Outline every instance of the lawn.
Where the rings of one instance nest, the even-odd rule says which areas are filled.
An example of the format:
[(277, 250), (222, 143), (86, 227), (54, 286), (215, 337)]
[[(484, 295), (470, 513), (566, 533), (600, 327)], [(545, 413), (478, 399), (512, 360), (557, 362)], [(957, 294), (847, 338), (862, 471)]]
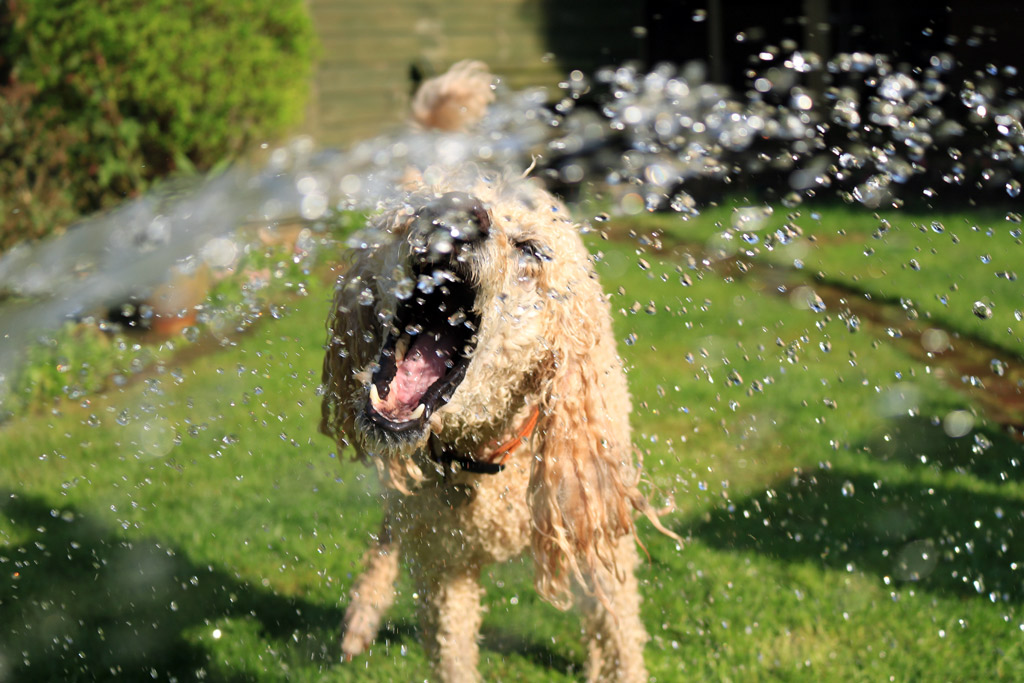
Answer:
[[(754, 232), (727, 206), (686, 222), (673, 215), (641, 215), (596, 222), (588, 239), (611, 301), (634, 398), (634, 441), (643, 452), (653, 499), (676, 503), (665, 522), (686, 540), (682, 547), (640, 522), (648, 557), (640, 567), (651, 676), (659, 680), (1024, 680), (1024, 490), (1021, 442), (1008, 433), (1018, 427), (1024, 325), (1013, 312), (1024, 307), (1014, 268), (1023, 247), (1005, 213), (876, 216), (842, 206), (777, 210)], [(366, 656), (341, 664), (337, 632), (361, 553), (381, 521), (374, 476), (317, 433), (319, 370), (331, 287), (316, 269), (298, 287), (282, 288), (275, 311), (215, 350), (192, 358), (161, 352), (154, 368), (119, 387), (16, 416), (0, 426), (0, 680), (409, 680), (425, 678), (428, 667), (416, 638), (415, 599), (407, 580), (379, 641)], [(486, 680), (579, 680), (584, 659), (577, 619), (541, 603), (532, 591), (530, 566), (517, 562), (488, 571), (481, 669)], [(965, 371), (960, 347), (1002, 363)], [(948, 346), (920, 349), (919, 332), (940, 331)], [(996, 416), (982, 398), (997, 391), (1008, 408)], [(788, 223), (801, 229), (769, 245), (765, 238)]]

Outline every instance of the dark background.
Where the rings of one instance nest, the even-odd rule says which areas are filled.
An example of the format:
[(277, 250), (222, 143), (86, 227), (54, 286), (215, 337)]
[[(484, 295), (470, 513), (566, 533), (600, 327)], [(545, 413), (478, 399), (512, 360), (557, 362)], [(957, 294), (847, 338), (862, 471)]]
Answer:
[[(648, 0), (645, 10), (644, 60), (648, 66), (664, 61), (679, 63), (695, 60), (708, 60), (709, 79), (739, 88), (748, 85), (746, 72), (760, 49), (790, 39), (801, 49), (814, 51), (826, 57), (842, 52), (863, 51), (890, 54), (895, 61), (924, 66), (930, 56), (938, 52), (950, 52), (965, 70), (983, 69), (987, 64), (1020, 66), (1021, 40), (1024, 35), (1024, 11), (1019, 0), (949, 0), (945, 2), (901, 2), (890, 0), (700, 0)], [(702, 21), (693, 20), (701, 9), (705, 15)]]

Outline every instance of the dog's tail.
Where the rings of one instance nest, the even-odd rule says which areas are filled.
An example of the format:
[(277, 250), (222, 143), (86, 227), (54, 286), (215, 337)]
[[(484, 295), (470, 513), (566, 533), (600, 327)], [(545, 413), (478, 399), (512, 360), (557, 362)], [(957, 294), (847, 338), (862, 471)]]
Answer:
[(420, 87), (412, 100), (412, 117), (415, 123), (423, 128), (451, 132), (465, 131), (480, 121), (484, 116), (488, 106), (495, 98), (493, 86), (495, 81), (486, 64), (480, 61), (464, 60), (451, 66), (446, 73), (426, 81)]

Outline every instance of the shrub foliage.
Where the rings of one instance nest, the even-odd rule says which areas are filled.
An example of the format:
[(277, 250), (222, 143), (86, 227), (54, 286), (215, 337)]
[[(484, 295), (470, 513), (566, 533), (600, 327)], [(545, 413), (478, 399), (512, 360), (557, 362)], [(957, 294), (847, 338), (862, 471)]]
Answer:
[(302, 0), (144, 0), (11, 0), (0, 4), (0, 249), (24, 238), (43, 235), (79, 213), (100, 209), (144, 189), (152, 180), (179, 169), (205, 169), (236, 154), (252, 142), (279, 135), (303, 116), (314, 42), (310, 20)]

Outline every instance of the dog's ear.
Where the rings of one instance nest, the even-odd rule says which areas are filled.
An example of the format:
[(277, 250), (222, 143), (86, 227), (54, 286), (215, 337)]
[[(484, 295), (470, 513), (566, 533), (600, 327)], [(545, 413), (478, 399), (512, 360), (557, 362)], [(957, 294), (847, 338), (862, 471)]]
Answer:
[(605, 593), (594, 579), (600, 569), (616, 572), (614, 548), (619, 538), (634, 533), (633, 512), (647, 509), (647, 501), (637, 487), (640, 470), (632, 455), (629, 423), (630, 403), (625, 376), (615, 350), (608, 305), (595, 278), (587, 278), (585, 282), (577, 282), (555, 307), (560, 313), (553, 318), (556, 327), (549, 336), (552, 354), (542, 382), (541, 415), (536, 434), (541, 450), (531, 472), (530, 497), (533, 519), (532, 543), (536, 570), (536, 589), (547, 601), (565, 609), (572, 603), (571, 581), (574, 577), (584, 588), (600, 597)]
[(375, 254), (373, 249), (367, 249), (354, 258), (340, 278), (335, 294), (332, 311), (327, 321), (328, 337), (322, 371), (322, 395), (320, 431), (333, 439), (341, 446), (347, 445), (345, 434), (352, 434), (357, 411), (365, 398), (364, 383), (356, 377), (374, 361), (374, 355), (380, 348), (380, 322), (375, 319), (377, 307), (372, 304), (377, 284), (373, 278)]

